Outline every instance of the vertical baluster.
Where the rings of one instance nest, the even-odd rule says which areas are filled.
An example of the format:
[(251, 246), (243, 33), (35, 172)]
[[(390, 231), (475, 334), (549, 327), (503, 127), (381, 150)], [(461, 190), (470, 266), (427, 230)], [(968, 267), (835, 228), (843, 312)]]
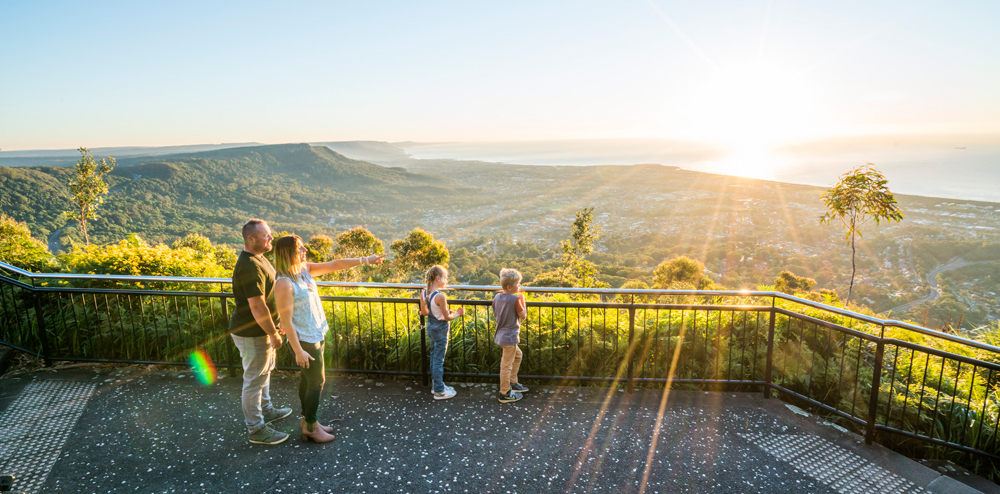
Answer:
[[(364, 356), (367, 352), (364, 352), (362, 348), (363, 344), (363, 332), (360, 317), (361, 316), (360, 303), (356, 300), (355, 303), (356, 329), (357, 331), (357, 348), (361, 354), (360, 358), (363, 362)], [(353, 358), (348, 361), (348, 369), (356, 369)], [(350, 348), (354, 350), (355, 346), (352, 344)]]
[(917, 417), (921, 417), (924, 401), (925, 391), (926, 387), (928, 374), (927, 373), (929, 368), (930, 354), (926, 354), (924, 359), (925, 361), (925, 365), (924, 370), (922, 375), (921, 384), (920, 397), (918, 403)]
[(428, 360), (426, 338), (426, 316), (422, 314), (419, 317), (420, 321), (421, 341), (421, 361), (423, 384), (425, 387), (429, 385), (428, 370)]
[[(148, 344), (149, 340), (148, 333), (146, 326), (145, 315), (145, 303), (143, 300), (142, 295), (139, 295), (140, 324), (142, 325), (141, 336), (141, 352), (139, 358), (141, 360), (152, 360), (148, 358)], [(152, 303), (152, 296), (150, 299), (150, 303)]]
[(722, 310), (719, 311), (719, 316), (715, 323), (715, 372), (712, 376), (712, 379), (719, 379), (720, 370), (719, 367), (719, 359), (722, 354)]
[[(63, 327), (62, 337), (57, 340), (56, 345), (59, 349), (63, 348), (63, 340), (70, 332), (67, 322), (65, 311), (62, 305), (63, 292), (56, 292), (57, 297), (56, 298), (57, 310), (61, 317)], [(71, 355), (75, 355), (75, 353), (71, 353)]]
[(478, 305), (472, 305), (473, 313), (472, 319), (473, 337), (473, 346), (474, 356), (477, 366), (477, 373), (481, 374), (488, 373), (488, 368), (485, 373), (479, 364), (481, 361), (485, 361), (484, 357), (479, 349), (479, 323), (480, 321), (478, 311)]
[(134, 315), (135, 308), (133, 306), (132, 299), (132, 295), (127, 295), (128, 306), (131, 334), (131, 344), (130, 359), (135, 360), (141, 360), (140, 358), (133, 356), (138, 352), (139, 338), (137, 335), (136, 325)]
[[(330, 300), (332, 322), (331, 335), (333, 350), (330, 362), (330, 368), (336, 369), (343, 368), (341, 361), (339, 343), (341, 340), (341, 334), (338, 332), (340, 328), (339, 325), (336, 310), (336, 300)], [(344, 325), (344, 331), (346, 331), (346, 318)]]
[[(955, 402), (958, 392), (958, 390), (961, 373), (962, 362), (957, 362), (957, 363), (953, 389), (952, 399), (949, 412), (949, 419), (954, 417)], [(952, 437), (950, 425), (951, 425), (951, 421), (949, 420), (948, 427), (946, 430), (949, 442), (953, 442)]]
[(403, 371), (402, 360), (400, 353), (399, 338), (399, 330), (398, 317), (399, 303), (392, 303), (392, 309), (393, 321), (392, 325), (394, 338), (393, 339), (396, 351), (396, 363), (395, 370), (398, 372)]
[(555, 355), (554, 357), (556, 343), (554, 323), (556, 318), (555, 313), (555, 307), (550, 307), (550, 326), (548, 331), (548, 335), (550, 351), (550, 355), (549, 362), (550, 362), (549, 375), (554, 376), (558, 375), (555, 365)]
[(115, 294), (116, 305), (121, 333), (121, 338), (122, 342), (121, 349), (121, 354), (119, 358), (127, 359), (129, 354), (128, 348), (129, 342), (125, 334), (124, 321), (124, 316), (122, 312), (120, 298), (120, 294)]
[(963, 419), (961, 428), (962, 432), (961, 438), (958, 444), (964, 444), (965, 440), (966, 430), (971, 426), (968, 424), (969, 416), (972, 412), (970, 407), (977, 373), (978, 369), (978, 365), (973, 365), (972, 374), (970, 381), (970, 385), (965, 410), (962, 415)]
[[(380, 315), (382, 330), (382, 340), (379, 346), (381, 353), (387, 357), (388, 353), (388, 339), (386, 335), (385, 320), (385, 315), (384, 311), (385, 303), (386, 302), (379, 302), (380, 308)], [(385, 369), (389, 369), (388, 362), (386, 362), (382, 365)]]
[(874, 442), (875, 427), (877, 419), (877, 408), (878, 404), (884, 352), (884, 342), (881, 337), (877, 342), (875, 361), (873, 372), (868, 418), (866, 428), (865, 442), (870, 445)]
[[(371, 307), (372, 302), (368, 301), (366, 305), (367, 307), (369, 343), (369, 349), (366, 353), (372, 356), (371, 366), (377, 368), (378, 368), (378, 364), (375, 362), (375, 358), (382, 352), (376, 352), (376, 348), (380, 347), (374, 343), (374, 320)], [(363, 363), (362, 369), (366, 368)]]
[(857, 394), (861, 377), (860, 372), (860, 367), (862, 359), (862, 346), (867, 346), (867, 340), (858, 337), (858, 353), (856, 363), (856, 367), (854, 383), (854, 391), (852, 401), (852, 409), (851, 414), (853, 417), (857, 417), (856, 413)]
[(769, 313), (769, 326), (767, 342), (767, 347), (764, 377), (765, 381), (764, 390), (764, 398), (769, 399), (771, 395), (772, 374), (773, 356), (773, 348), (775, 329), (775, 322), (776, 314), (773, 308)]
[[(741, 337), (737, 337), (737, 331), (734, 322), (736, 311), (734, 310), (729, 312), (730, 314), (730, 324), (729, 339), (726, 375), (726, 381), (730, 381), (731, 377), (733, 361), (732, 353), (735, 341), (740, 340), (739, 347), (745, 347), (745, 342), (743, 342)], [(742, 366), (742, 360), (741, 362), (741, 368)], [(721, 318), (721, 311), (720, 316)]]
[[(841, 353), (841, 357), (839, 369), (839, 375), (838, 382), (842, 385), (844, 381), (843, 379), (844, 365), (846, 356), (847, 342), (847, 334), (842, 332), (837, 331), (842, 335)], [(842, 396), (838, 387), (838, 405), (837, 409), (840, 410), (840, 402), (844, 400)]]
[(915, 353), (915, 349), (911, 349), (911, 356), (909, 360), (907, 375), (905, 383), (904, 402), (902, 409), (901, 416), (901, 427), (905, 425), (906, 409), (908, 404), (909, 392), (909, 388), (912, 380), (912, 376), (913, 364)]
[(898, 357), (899, 351), (899, 347), (895, 345), (894, 350), (893, 363), (892, 367), (890, 384), (888, 390), (886, 409), (886, 415), (884, 425), (888, 426), (889, 418), (891, 414), (891, 406), (894, 393), (895, 378), (896, 374)]
[[(163, 332), (161, 329), (160, 318), (156, 318), (156, 323), (157, 343), (154, 347), (157, 353), (154, 360), (164, 360), (160, 357), (164, 355), (169, 355), (172, 350), (170, 340), (171, 342), (169, 327), (169, 312), (166, 299), (166, 296), (160, 295), (161, 307), (163, 311), (162, 326)], [(161, 338), (165, 343), (160, 342)]]
[(190, 305), (190, 297), (184, 296), (185, 318), (188, 328), (188, 332), (191, 336), (191, 341), (184, 348), (186, 353), (190, 354), (199, 348), (203, 348), (207, 343), (204, 332), (204, 328), (201, 320), (202, 316), (200, 310), (200, 306), (196, 305), (198, 308), (198, 329), (197, 327), (198, 336), (194, 335), (195, 331)]
[(984, 388), (983, 404), (979, 414), (978, 426), (976, 435), (976, 439), (972, 446), (972, 447), (980, 449), (985, 449), (985, 445), (979, 448), (979, 445), (983, 444), (982, 439), (982, 431), (984, 422), (987, 420), (986, 410), (986, 406), (989, 401), (989, 395), (993, 378), (993, 369), (988, 369), (988, 372)]
[(652, 367), (652, 378), (654, 379), (658, 378), (659, 374), (658, 370), (659, 360), (660, 336), (660, 325), (661, 321), (660, 317), (659, 308), (655, 308), (654, 313), (655, 325), (653, 341), (653, 351), (651, 367)]
[(938, 415), (938, 410), (940, 398), (941, 389), (941, 385), (943, 381), (943, 377), (945, 370), (945, 357), (941, 357), (941, 368), (939, 376), (939, 381), (937, 386), (935, 389), (935, 404), (934, 411), (932, 415), (931, 424), (931, 431), (930, 438), (934, 440), (934, 431), (933, 424), (937, 421)]
[(570, 347), (568, 339), (568, 308), (564, 308), (562, 311), (563, 317), (563, 342), (562, 363), (560, 371), (557, 375), (568, 375), (569, 365), (569, 355)]
[(183, 350), (188, 348), (187, 342), (190, 337), (189, 332), (185, 328), (185, 323), (182, 323), (180, 307), (178, 300), (178, 296), (174, 295), (172, 298), (174, 310), (174, 316), (178, 331), (176, 340), (179, 340), (179, 343), (171, 348), (171, 353), (167, 356), (179, 354), (178, 350)]
[(627, 363), (627, 387), (629, 394), (634, 393), (634, 369), (633, 369), (635, 341), (634, 340), (635, 306), (628, 308), (629, 319), (628, 348), (626, 355)]

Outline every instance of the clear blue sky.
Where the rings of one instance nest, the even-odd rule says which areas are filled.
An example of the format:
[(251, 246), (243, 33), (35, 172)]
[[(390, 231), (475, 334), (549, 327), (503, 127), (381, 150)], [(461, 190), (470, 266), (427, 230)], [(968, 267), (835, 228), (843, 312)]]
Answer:
[(150, 2), (0, 2), (0, 146), (3, 150), (258, 141), (268, 143), (358, 139), (438, 141), (603, 138), (692, 138), (727, 142), (748, 137), (776, 142), (816, 136), (861, 134), (1000, 132), (1000, 2), (617, 1), (511, 2), (191, 2), (174, 0)]

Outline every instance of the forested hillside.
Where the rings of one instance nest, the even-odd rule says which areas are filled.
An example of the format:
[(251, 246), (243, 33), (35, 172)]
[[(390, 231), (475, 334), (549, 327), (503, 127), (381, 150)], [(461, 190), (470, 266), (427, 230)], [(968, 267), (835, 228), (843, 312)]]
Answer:
[[(91, 240), (96, 243), (116, 242), (134, 232), (153, 242), (168, 243), (191, 232), (204, 234), (216, 242), (237, 243), (239, 239), (237, 228), (249, 217), (266, 217), (276, 229), (284, 229), (305, 235), (337, 233), (332, 221), (338, 214), (365, 212), (391, 213), (420, 208), (424, 202), (433, 200), (438, 205), (447, 205), (451, 201), (475, 202), (477, 190), (460, 187), (443, 178), (418, 174), (347, 158), (325, 147), (314, 147), (304, 143), (227, 149), (191, 154), (122, 159), (108, 180), (111, 190), (91, 227)], [(74, 172), (73, 167), (0, 168), (0, 209), (17, 220), (26, 222), (39, 237), (45, 238), (66, 224), (60, 213), (71, 207), (68, 184)], [(73, 224), (59, 235), (63, 247), (71, 239), (80, 242)]]

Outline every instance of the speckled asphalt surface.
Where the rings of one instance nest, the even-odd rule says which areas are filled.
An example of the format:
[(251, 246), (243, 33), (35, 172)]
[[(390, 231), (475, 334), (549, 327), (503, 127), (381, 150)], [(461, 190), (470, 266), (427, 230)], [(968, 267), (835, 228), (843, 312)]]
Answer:
[[(324, 446), (302, 442), (297, 434), (279, 446), (249, 445), (239, 408), (240, 379), (227, 377), (210, 386), (200, 385), (188, 372), (152, 370), (133, 368), (76, 369), (35, 373), (0, 380), (0, 410), (8, 405), (28, 383), (46, 379), (98, 384), (40, 492), (105, 493), (242, 492), (267, 493), (358, 492), (640, 492), (662, 391), (640, 389), (633, 395), (605, 388), (534, 386), (520, 403), (498, 404), (491, 384), (456, 384), (457, 398), (434, 402), (426, 388), (411, 380), (382, 380), (329, 376), (321, 409), (321, 420), (344, 418), (334, 424), (337, 440)], [(838, 491), (764, 450), (754, 438), (815, 434), (816, 420), (797, 417), (776, 400), (763, 400), (759, 393), (713, 393), (672, 391), (650, 466), (646, 492), (751, 492), (818, 493)], [(298, 426), (297, 375), (274, 374), (271, 397), (279, 405), (292, 406), (297, 412), (274, 426), (292, 434)], [(822, 433), (842, 434), (841, 444), (855, 445), (854, 436), (831, 430)]]

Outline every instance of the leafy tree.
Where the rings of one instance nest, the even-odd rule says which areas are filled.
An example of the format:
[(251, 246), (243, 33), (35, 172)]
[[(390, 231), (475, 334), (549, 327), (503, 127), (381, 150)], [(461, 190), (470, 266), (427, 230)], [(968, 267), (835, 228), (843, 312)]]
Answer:
[(705, 270), (705, 266), (700, 262), (685, 256), (682, 256), (661, 262), (654, 271), (654, 286), (661, 288), (668, 288), (687, 285), (697, 289), (702, 289), (708, 286), (712, 285), (712, 281), (704, 275)]
[(26, 223), (19, 222), (4, 213), (0, 213), (0, 261), (32, 272), (49, 272), (56, 271), (58, 266), (55, 259), (42, 242), (31, 237), (29, 228)]
[[(651, 288), (644, 281), (638, 280), (628, 280), (619, 288), (623, 289), (636, 290), (645, 290)], [(623, 302), (632, 301), (642, 303), (647, 303), (655, 300), (656, 296), (644, 295), (633, 296), (623, 295), (619, 297)]]
[(785, 270), (780, 273), (774, 282), (775, 290), (784, 293), (792, 295), (797, 293), (808, 292), (816, 285), (816, 280), (810, 278), (797, 276), (790, 271)]
[(821, 195), (828, 210), (820, 219), (820, 223), (828, 224), (834, 219), (839, 219), (846, 231), (845, 237), (852, 250), (852, 271), (849, 289), (845, 302), (849, 302), (852, 293), (856, 271), (856, 237), (862, 237), (861, 227), (871, 221), (878, 225), (883, 221), (889, 222), (902, 220), (904, 216), (893, 194), (887, 186), (888, 180), (872, 164), (868, 163), (842, 175), (838, 183)]
[(396, 254), (392, 262), (393, 269), (397, 272), (399, 278), (407, 278), (417, 272), (421, 272), (434, 265), (442, 265), (447, 267), (450, 255), (444, 243), (439, 240), (435, 240), (431, 234), (417, 227), (409, 233), (406, 238), (394, 240), (389, 247)]
[(376, 254), (381, 254), (385, 253), (383, 242), (372, 234), (368, 229), (359, 226), (337, 235), (337, 246), (334, 254), (339, 258), (361, 257)]
[[(337, 234), (337, 244), (335, 250), (331, 239), (330, 248), (330, 258), (354, 258), (385, 253), (383, 242), (372, 234), (368, 229), (359, 226)], [(387, 265), (379, 266), (363, 266), (353, 269), (339, 271), (331, 274), (330, 277), (344, 281), (358, 281), (377, 277), (383, 279), (388, 277), (390, 267)], [(325, 248), (326, 236), (315, 236), (317, 248), (321, 249)], [(314, 243), (311, 238), (310, 243)]]
[(315, 262), (326, 262), (334, 259), (334, 242), (332, 238), (327, 235), (322, 234), (318, 234), (310, 237), (306, 245), (308, 251), (308, 255), (311, 260)]
[(593, 224), (593, 207), (578, 210), (573, 226), (572, 238), (562, 242), (561, 247), (562, 252), (561, 257), (563, 263), (558, 284), (563, 285), (567, 276), (573, 274), (580, 282), (583, 287), (596, 287), (607, 286), (596, 278), (597, 274), (596, 266), (592, 263), (584, 260), (585, 256), (592, 253), (594, 249), (594, 245), (599, 238), (601, 233), (600, 226)]
[(199, 253), (204, 254), (212, 253), (214, 248), (210, 240), (203, 235), (196, 233), (191, 233), (171, 244), (171, 249), (178, 249), (186, 247), (190, 248)]
[(96, 210), (103, 201), (104, 195), (108, 193), (108, 186), (103, 177), (114, 169), (116, 162), (112, 157), (101, 159), (98, 163), (89, 152), (87, 148), (82, 147), (78, 149), (82, 156), (76, 166), (76, 177), (70, 184), (76, 209), (66, 213), (68, 217), (79, 221), (80, 228), (84, 238), (85, 244), (89, 245), (89, 239), (87, 231), (87, 220), (97, 219)]
[(579, 280), (572, 274), (567, 275), (563, 274), (562, 270), (557, 271), (551, 271), (540, 273), (532, 280), (530, 284), (525, 284), (535, 287), (576, 287), (580, 285)]
[(213, 253), (216, 264), (226, 270), (231, 272), (233, 270), (238, 259), (238, 256), (234, 250), (220, 245), (215, 247)]

